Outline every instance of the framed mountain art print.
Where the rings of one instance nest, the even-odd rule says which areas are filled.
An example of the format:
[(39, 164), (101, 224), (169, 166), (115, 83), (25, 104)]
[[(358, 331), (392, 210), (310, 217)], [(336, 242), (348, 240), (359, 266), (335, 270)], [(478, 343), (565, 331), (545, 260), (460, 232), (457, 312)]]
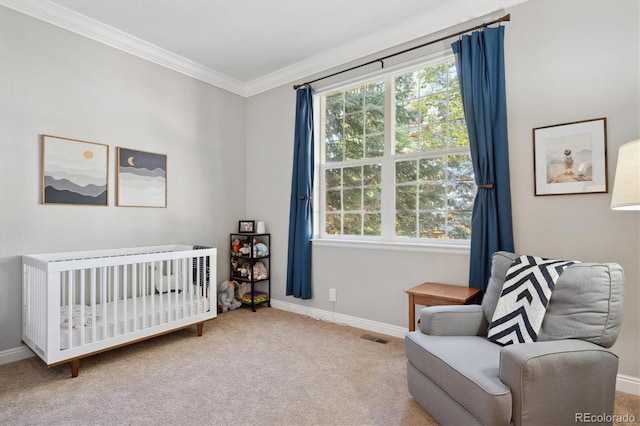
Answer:
[(42, 135), (42, 204), (58, 204), (108, 206), (108, 145), (49, 135)]

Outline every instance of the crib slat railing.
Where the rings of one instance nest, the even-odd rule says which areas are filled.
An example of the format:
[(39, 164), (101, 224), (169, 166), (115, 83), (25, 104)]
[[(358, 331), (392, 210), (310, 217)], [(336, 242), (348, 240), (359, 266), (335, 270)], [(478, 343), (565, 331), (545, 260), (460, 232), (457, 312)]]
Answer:
[[(85, 305), (86, 307), (85, 276), (85, 271), (81, 269), (79, 278), (80, 280), (80, 312), (81, 318), (86, 318)], [(80, 337), (80, 345), (85, 345), (85, 321), (82, 321)], [(91, 323), (95, 322), (94, 321), (94, 317), (92, 315), (91, 319)]]
[(73, 293), (72, 282), (72, 277), (69, 271), (64, 271), (66, 272), (61, 273), (62, 277), (62, 287), (64, 291), (62, 292), (63, 302), (66, 306), (68, 323), (66, 325), (68, 336), (67, 348), (72, 348), (72, 340), (73, 336), (72, 332), (73, 318), (73, 302), (72, 297)]
[(186, 304), (186, 295), (190, 288), (187, 284), (187, 271), (188, 273), (187, 264), (187, 259), (181, 259), (182, 277), (182, 286), (183, 290), (181, 294), (182, 294), (183, 318), (188, 316)]
[(171, 295), (172, 273), (174, 273), (171, 268), (173, 264), (171, 261), (167, 261), (165, 266), (166, 284), (167, 282), (166, 289), (164, 286), (164, 280), (160, 280), (163, 284), (163, 289), (166, 293), (167, 309), (166, 307), (167, 314), (165, 323), (171, 321), (171, 308), (172, 306)]
[[(162, 262), (163, 264), (163, 275), (160, 276), (160, 284), (162, 289), (160, 297), (161, 305), (160, 313), (161, 317), (160, 322), (163, 323), (167, 322), (169, 320), (171, 300), (170, 295), (170, 271), (169, 269), (170, 263), (166, 262)], [(166, 275), (166, 289), (165, 286), (165, 280), (163, 279)], [(167, 313), (165, 318), (164, 312)]]
[(91, 329), (91, 341), (95, 342), (97, 338), (97, 330), (98, 326), (97, 317), (97, 306), (96, 308), (97, 300), (96, 275), (96, 268), (89, 268), (90, 285), (90, 302), (91, 310), (93, 321), (93, 326)]
[(150, 326), (150, 322), (148, 322), (147, 317), (148, 317), (147, 310), (147, 301), (148, 287), (147, 280), (148, 262), (143, 263), (140, 271), (141, 277), (141, 283), (142, 291), (141, 295), (142, 299), (142, 307), (143, 311), (142, 320), (142, 328), (146, 328), (146, 327)]
[(190, 282), (195, 284), (192, 288), (189, 294), (190, 315), (192, 313), (191, 311), (194, 301), (194, 292), (197, 291), (197, 282), (198, 284), (197, 277), (197, 270), (195, 274), (194, 273), (194, 264), (195, 260), (191, 258), (190, 263), (188, 270), (189, 280)]
[[(188, 258), (174, 259), (169, 262), (159, 261), (144, 263), (131, 265), (130, 271), (125, 265), (114, 265), (106, 267), (88, 268), (75, 271), (64, 271), (60, 274), (62, 282), (60, 296), (68, 321), (66, 325), (67, 336), (66, 347), (71, 348), (128, 333), (151, 326), (155, 326), (197, 315), (202, 309), (202, 299), (206, 290), (202, 288), (205, 280), (205, 266), (207, 257), (198, 257), (194, 268), (189, 267), (194, 260)], [(151, 291), (145, 291), (145, 282), (150, 290), (156, 291), (156, 283), (161, 283), (159, 298), (152, 297)], [(138, 299), (142, 300), (141, 306), (143, 317), (138, 322), (134, 319), (138, 317)], [(131, 307), (126, 302), (127, 296), (133, 300)], [(90, 317), (92, 324), (85, 323)], [(149, 280), (145, 279), (148, 270)]]
[(172, 299), (173, 299), (172, 295), (177, 289), (172, 287), (175, 283), (174, 276), (176, 272), (173, 268), (173, 261), (167, 262), (166, 268), (167, 270), (167, 286), (166, 290), (167, 306), (167, 317), (165, 321), (168, 322), (173, 320), (171, 317), (173, 304)]
[(138, 316), (137, 309), (138, 291), (139, 291), (138, 287), (137, 274), (137, 263), (131, 264), (131, 291), (133, 302), (133, 312), (132, 331), (134, 332), (138, 330), (137, 321)]
[[(151, 297), (151, 310), (150, 327), (152, 327), (156, 325), (155, 312), (155, 297)], [(153, 291), (153, 286), (156, 281), (155, 280), (155, 262), (152, 263), (152, 267), (150, 270), (150, 285), (151, 289), (149, 290)]]
[(204, 257), (198, 257), (196, 268), (196, 272), (197, 276), (196, 283), (197, 287), (196, 298), (197, 306), (201, 305), (200, 304), (200, 295), (203, 284), (203, 275), (202, 266), (204, 261)]
[(180, 311), (179, 313), (180, 299), (180, 294), (185, 290), (184, 286), (182, 282), (182, 275), (183, 273), (179, 259), (173, 260), (174, 266), (174, 276), (172, 277), (174, 281), (174, 286), (175, 290), (171, 297), (173, 300), (174, 311), (174, 315), (173, 319), (174, 321), (179, 319)]
[(97, 272), (99, 272), (100, 282), (100, 301), (102, 309), (102, 339), (108, 338), (108, 329), (109, 319), (107, 309), (107, 296), (108, 292), (106, 278), (106, 271), (103, 267), (99, 267)]
[(172, 296), (174, 300), (174, 307), (175, 305), (174, 314), (174, 320), (179, 320), (179, 312), (178, 312), (180, 304), (179, 298), (181, 293), (185, 290), (183, 283), (181, 283), (183, 271), (180, 262), (177, 258), (173, 260), (175, 266), (174, 270), (174, 274), (173, 278), (175, 282), (174, 287), (176, 290)]
[(106, 272), (109, 285), (109, 289), (112, 291), (112, 295), (109, 299), (110, 302), (114, 302), (110, 305), (113, 306), (113, 337), (118, 336), (118, 324), (120, 324), (120, 319), (118, 316), (118, 299), (119, 301), (118, 292), (118, 275), (113, 272), (111, 279), (108, 278), (109, 274), (109, 270), (112, 270), (112, 268), (107, 268)]
[(123, 305), (123, 316), (124, 322), (123, 333), (126, 334), (129, 332), (128, 326), (129, 327), (128, 305), (125, 300), (129, 297), (128, 288), (127, 270), (126, 266), (120, 265), (118, 269), (122, 271), (122, 287), (123, 285), (122, 294), (122, 298), (125, 302)]
[[(148, 282), (155, 288), (154, 282), (163, 282), (162, 293), (157, 299), (151, 297), (150, 302), (152, 306), (151, 315), (147, 315), (154, 325), (161, 325), (172, 321), (184, 319), (204, 312), (203, 308), (207, 310), (211, 308), (203, 303), (207, 293), (206, 271), (204, 267), (209, 259), (208, 255), (197, 258), (197, 264), (195, 268), (196, 280), (192, 278), (192, 268), (187, 267), (193, 259), (175, 259), (170, 262), (157, 262), (157, 268), (140, 268), (144, 271), (149, 270), (152, 277)], [(114, 268), (98, 268), (98, 277), (100, 304), (113, 301), (122, 301), (122, 305), (116, 303), (106, 312), (102, 308), (102, 315), (107, 320), (103, 322), (102, 336), (98, 336), (100, 340), (135, 331), (143, 322), (128, 324), (132, 309), (135, 318), (138, 314), (138, 303), (133, 303), (130, 308), (124, 302), (129, 294), (135, 302), (141, 292), (137, 273), (132, 273), (129, 280), (129, 271), (122, 267)], [(83, 283), (78, 286), (71, 281), (65, 288), (67, 293), (65, 298), (67, 306), (79, 297), (82, 302), (87, 299), (87, 293), (92, 294)], [(91, 309), (90, 318), (96, 318), (93, 314), (96, 304), (91, 300), (90, 307), (84, 308), (84, 303), (80, 304), (82, 309)], [(88, 314), (86, 310), (81, 310), (79, 324), (84, 324), (83, 318)], [(81, 288), (81, 295), (74, 294), (74, 288)], [(104, 323), (110, 323), (109, 328), (104, 328)], [(195, 299), (196, 304), (187, 303)], [(214, 306), (208, 299), (209, 305)], [(167, 291), (172, 287), (174, 291)], [(143, 297), (143, 311), (145, 301)], [(94, 333), (95, 326), (90, 333)], [(70, 317), (74, 315), (73, 310)]]
[(164, 307), (164, 300), (162, 296), (162, 289), (163, 291), (162, 280), (164, 270), (162, 261), (158, 262), (158, 267), (155, 284), (157, 286), (160, 288), (157, 299), (158, 305), (158, 311), (156, 312), (157, 316), (157, 325), (161, 325), (163, 322), (163, 317), (162, 315)]

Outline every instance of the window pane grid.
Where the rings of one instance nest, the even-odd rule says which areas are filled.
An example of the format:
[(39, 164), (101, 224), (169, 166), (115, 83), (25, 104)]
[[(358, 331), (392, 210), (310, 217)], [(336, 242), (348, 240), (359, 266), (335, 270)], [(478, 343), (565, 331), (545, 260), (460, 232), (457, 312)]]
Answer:
[(436, 149), (443, 149), (453, 146), (468, 146), (468, 139), (466, 135), (466, 126), (461, 133), (460, 122), (464, 125), (464, 118), (454, 63), (450, 62), (400, 76), (395, 79), (396, 89), (396, 114), (395, 153), (421, 152)]
[(470, 156), (466, 154), (452, 154), (447, 155), (422, 157), (396, 161), (396, 236), (403, 237), (434, 239), (468, 239), (470, 235), (470, 219), (475, 193), (475, 184), (468, 172), (472, 169)]
[[(452, 60), (397, 76), (389, 75), (384, 79), (332, 94), (323, 96), (324, 127), (321, 132), (324, 142), (324, 157), (321, 163), (321, 204), (322, 235), (350, 238), (359, 237), (424, 241), (429, 240), (468, 240), (475, 187), (469, 151), (469, 145), (454, 62)], [(389, 223), (384, 217), (387, 213), (395, 222)], [(382, 181), (383, 167), (390, 171), (384, 173), (386, 182)], [(391, 90), (390, 96), (385, 96), (385, 87)], [(388, 195), (382, 203), (385, 186)], [(385, 116), (390, 120), (385, 130)], [(384, 111), (393, 111), (389, 116)]]
[(354, 166), (347, 166), (325, 170), (325, 217), (325, 233), (335, 235), (381, 235), (381, 167), (378, 163)]
[(325, 162), (336, 162), (381, 157), (384, 153), (384, 105), (385, 85), (383, 79), (381, 81), (358, 87), (335, 95), (327, 96), (325, 104), (325, 154)]

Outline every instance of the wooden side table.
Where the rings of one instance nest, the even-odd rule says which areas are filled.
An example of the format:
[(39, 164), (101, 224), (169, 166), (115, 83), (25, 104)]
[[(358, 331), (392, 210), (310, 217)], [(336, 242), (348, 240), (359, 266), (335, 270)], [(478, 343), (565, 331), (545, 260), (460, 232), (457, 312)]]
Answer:
[(412, 288), (405, 290), (409, 297), (409, 331), (415, 331), (415, 305), (431, 306), (442, 305), (463, 305), (477, 302), (480, 294), (480, 289), (427, 282)]

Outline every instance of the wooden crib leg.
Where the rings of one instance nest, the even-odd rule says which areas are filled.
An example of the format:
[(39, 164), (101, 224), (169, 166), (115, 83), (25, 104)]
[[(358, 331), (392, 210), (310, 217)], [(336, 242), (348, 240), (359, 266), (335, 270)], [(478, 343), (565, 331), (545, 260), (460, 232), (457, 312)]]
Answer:
[(203, 328), (204, 322), (200, 322), (196, 324), (197, 326), (197, 334), (198, 336), (202, 336), (203, 332)]
[(75, 359), (70, 362), (71, 372), (71, 377), (74, 378), (78, 376), (79, 372), (80, 365), (80, 361), (79, 359)]

